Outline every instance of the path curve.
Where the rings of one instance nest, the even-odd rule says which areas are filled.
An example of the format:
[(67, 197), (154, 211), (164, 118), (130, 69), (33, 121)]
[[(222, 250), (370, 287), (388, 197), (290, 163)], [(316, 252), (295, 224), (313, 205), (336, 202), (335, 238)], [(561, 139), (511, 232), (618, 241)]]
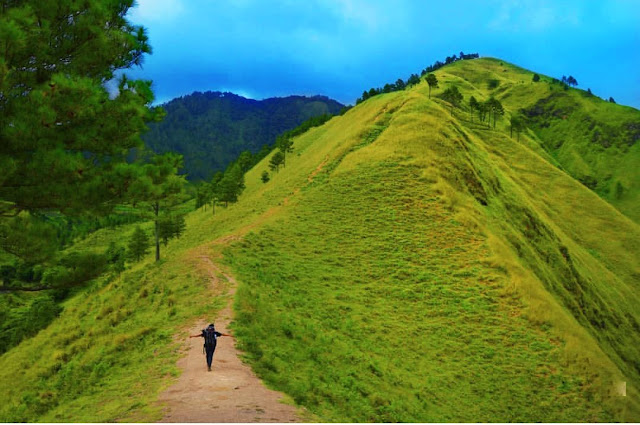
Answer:
[[(201, 338), (190, 338), (187, 343), (186, 355), (178, 361), (178, 366), (182, 371), (180, 378), (160, 396), (159, 401), (165, 404), (165, 416), (160, 422), (194, 422), (198, 423), (255, 422), (303, 422), (295, 407), (281, 402), (283, 394), (266, 388), (248, 366), (240, 361), (240, 352), (236, 349), (234, 339), (229, 337), (220, 337), (212, 363), (212, 372), (207, 372), (206, 360), (202, 350), (203, 342)], [(224, 295), (223, 287), (228, 286), (226, 307), (221, 310), (215, 320), (216, 329), (223, 333), (229, 333), (229, 327), (233, 314), (231, 306), (235, 292), (236, 283), (232, 276), (224, 273), (214, 264), (208, 256), (200, 255), (197, 259), (199, 265), (209, 275), (215, 294)], [(207, 319), (202, 319), (189, 328), (189, 335), (195, 335), (208, 325)], [(219, 276), (225, 278), (224, 283)]]

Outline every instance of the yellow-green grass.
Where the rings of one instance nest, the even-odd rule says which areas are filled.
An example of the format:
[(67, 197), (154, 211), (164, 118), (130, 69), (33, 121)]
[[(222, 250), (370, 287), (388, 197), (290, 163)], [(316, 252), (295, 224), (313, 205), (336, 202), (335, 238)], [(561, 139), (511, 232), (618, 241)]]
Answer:
[[(62, 315), (46, 328), (0, 357), (0, 391), (3, 401), (0, 411), (0, 420), (9, 422), (32, 421), (59, 422), (104, 422), (124, 420), (147, 421), (161, 418), (161, 408), (156, 402), (158, 392), (179, 374), (176, 365), (179, 345), (173, 336), (184, 333), (184, 326), (197, 317), (215, 317), (215, 312), (225, 304), (224, 298), (212, 296), (207, 275), (198, 270), (197, 263), (189, 253), (170, 246), (166, 253), (168, 259), (154, 265), (150, 256), (141, 263), (135, 264), (120, 276), (103, 276), (64, 302)], [(103, 252), (111, 241), (126, 242), (134, 226), (125, 226), (118, 229), (103, 229), (70, 249)]]
[[(565, 90), (561, 84), (552, 84), (550, 77), (542, 76), (541, 81), (534, 84), (532, 77), (534, 73), (496, 59), (487, 58), (470, 61), (460, 61), (439, 71), (446, 85), (452, 83), (460, 86), (467, 100), (470, 95), (482, 100), (493, 94), (509, 109), (501, 124), (502, 128), (507, 128), (510, 115), (524, 109), (529, 116), (530, 133), (553, 158), (551, 162), (556, 163), (574, 177), (587, 185), (602, 197), (636, 222), (640, 222), (640, 110), (608, 102), (598, 97), (589, 95), (585, 90), (573, 89)], [(487, 82), (491, 80), (499, 81), (496, 89), (490, 89)]]
[[(244, 285), (238, 294), (239, 336), (261, 376), (328, 420), (594, 420), (638, 418), (637, 325), (638, 226), (547, 161), (543, 151), (535, 149), (535, 140), (525, 136), (519, 145), (503, 132), (485, 130), (464, 120), (459, 111), (452, 120), (440, 100), (428, 101), (424, 84), (408, 92), (373, 97), (323, 130), (337, 138), (329, 142), (311, 133), (296, 142), (304, 152), (267, 185), (279, 186), (299, 173), (301, 166), (309, 139), (314, 139), (315, 161), (325, 167), (282, 211), (283, 217), (226, 253)], [(473, 354), (466, 352), (459, 364), (437, 355), (460, 380), (451, 379), (452, 387), (442, 388), (443, 380), (426, 384), (436, 366), (428, 360), (435, 349), (479, 339), (469, 328), (470, 321), (489, 338), (477, 347), (481, 354), (492, 349), (505, 355), (492, 372), (502, 382), (504, 369), (514, 371), (516, 381), (504, 385), (513, 390), (497, 400), (490, 380), (473, 385), (459, 376), (479, 376), (481, 368)], [(566, 386), (549, 384), (550, 374), (536, 373), (513, 354), (523, 352), (519, 344), (538, 347), (540, 357), (530, 361), (574, 383), (565, 398)], [(470, 305), (470, 315), (452, 313), (444, 334), (420, 333), (422, 324), (437, 327), (441, 311), (457, 311), (451, 306)], [(370, 351), (387, 376), (358, 363)], [(455, 288), (452, 305), (438, 291), (440, 282)], [(462, 252), (461, 259), (442, 254), (435, 241)], [(627, 380), (628, 398), (614, 395), (615, 383)], [(389, 127), (371, 143), (371, 133), (385, 121)], [(449, 225), (453, 221), (470, 234), (466, 241)], [(335, 147), (327, 158), (318, 153), (330, 142)], [(472, 302), (481, 294), (491, 307)], [(492, 332), (502, 332), (502, 340), (491, 339)], [(347, 133), (360, 121), (361, 132)], [(450, 215), (434, 213), (445, 205)], [(519, 319), (501, 321), (509, 312)], [(541, 398), (534, 388), (547, 388)], [(399, 221), (402, 212), (414, 218)], [(519, 405), (519, 394), (530, 402)], [(487, 290), (486, 278), (496, 280)], [(523, 325), (521, 333), (508, 326)], [(602, 219), (612, 224), (603, 228)]]
[[(225, 260), (239, 279), (235, 331), (249, 361), (268, 384), (284, 391), (327, 421), (367, 420), (444, 421), (484, 420), (571, 421), (638, 420), (638, 324), (639, 227), (552, 164), (557, 162), (533, 131), (522, 135), (519, 143), (509, 138), (504, 117), (495, 132), (469, 121), (468, 111), (455, 110), (452, 118), (446, 104), (435, 96), (454, 80), (465, 96), (488, 97), (483, 68), (505, 67), (501, 76), (520, 73), (528, 85), (531, 73), (487, 60), (459, 62), (436, 72), (442, 84), (429, 101), (425, 82), (409, 90), (374, 97), (298, 138), (284, 168), (265, 185), (259, 180), (269, 157), (246, 174), (246, 189), (239, 203), (228, 208), (201, 209), (187, 216), (187, 233), (163, 251), (166, 260), (154, 265), (150, 256), (119, 277), (98, 281), (66, 302), (63, 314), (46, 329), (0, 357), (0, 379), (4, 404), (0, 409), (0, 419), (8, 421), (75, 421), (156, 420), (161, 410), (154, 402), (159, 391), (175, 379), (178, 342), (172, 339), (197, 317), (211, 317), (225, 301), (211, 295), (205, 274), (199, 273), (193, 249), (216, 240), (221, 244), (247, 234), (227, 250)], [(94, 236), (102, 240), (79, 243), (75, 248), (103, 250), (113, 237), (125, 241), (133, 226)], [(464, 82), (455, 69), (477, 63), (479, 78)], [(627, 381), (627, 397), (618, 397), (613, 390), (618, 381)], [(508, 114), (516, 110), (504, 99)]]

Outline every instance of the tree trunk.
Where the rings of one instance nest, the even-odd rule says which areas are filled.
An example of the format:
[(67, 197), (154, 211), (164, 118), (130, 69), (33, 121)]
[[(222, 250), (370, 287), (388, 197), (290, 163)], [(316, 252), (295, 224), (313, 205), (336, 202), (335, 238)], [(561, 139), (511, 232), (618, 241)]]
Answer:
[(160, 250), (159, 229), (158, 221), (159, 217), (159, 202), (156, 202), (154, 206), (155, 218), (155, 260), (156, 262), (160, 260)]

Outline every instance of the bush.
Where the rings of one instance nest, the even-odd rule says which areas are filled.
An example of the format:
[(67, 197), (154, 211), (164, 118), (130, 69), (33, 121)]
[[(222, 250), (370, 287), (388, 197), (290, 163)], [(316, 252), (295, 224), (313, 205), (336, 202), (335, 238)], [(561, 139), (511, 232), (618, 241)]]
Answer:
[(539, 82), (540, 80), (540, 76), (538, 74), (534, 74), (532, 80), (534, 82)]

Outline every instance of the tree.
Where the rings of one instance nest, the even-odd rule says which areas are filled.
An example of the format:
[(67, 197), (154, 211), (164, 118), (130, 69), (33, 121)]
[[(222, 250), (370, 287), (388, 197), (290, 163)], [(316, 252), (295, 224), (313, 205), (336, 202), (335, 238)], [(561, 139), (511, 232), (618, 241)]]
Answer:
[(438, 81), (436, 76), (434, 75), (436, 74), (428, 74), (426, 78), (427, 83), (429, 87), (429, 98), (430, 100), (431, 89), (435, 87), (436, 88), (438, 88)]
[(211, 189), (212, 189), (210, 184), (206, 182), (202, 182), (197, 185), (196, 190), (196, 210), (203, 206), (210, 202), (211, 198)]
[(128, 257), (134, 261), (140, 261), (147, 253), (149, 249), (149, 238), (147, 234), (138, 226), (137, 226), (129, 240), (128, 249)]
[(566, 81), (567, 84), (572, 86), (574, 87), (578, 85), (578, 83), (576, 79), (572, 76), (569, 76)]
[(279, 136), (276, 140), (276, 146), (282, 154), (282, 167), (286, 166), (286, 154), (293, 151), (293, 141), (291, 136), (286, 131), (284, 134)]
[(396, 82), (395, 85), (395, 90), (399, 91), (400, 90), (404, 90), (406, 86), (405, 82), (403, 80), (399, 78)]
[(159, 238), (166, 247), (169, 241), (174, 238), (179, 238), (183, 233), (186, 228), (185, 218), (184, 214), (166, 214), (158, 220), (158, 234)]
[(133, 200), (133, 204), (138, 210), (139, 216), (154, 221), (155, 247), (155, 260), (160, 261), (160, 224), (165, 214), (171, 214), (173, 209), (186, 200), (183, 191), (185, 183), (185, 178), (177, 174), (182, 167), (182, 157), (176, 154), (168, 153), (163, 155), (153, 155), (140, 165), (140, 171), (129, 192), (129, 197)]
[[(0, 224), (10, 222), (15, 217), (40, 217), (53, 214), (69, 216), (106, 215), (118, 204), (126, 201), (131, 186), (135, 183), (138, 165), (127, 161), (131, 149), (143, 146), (139, 134), (146, 129), (146, 122), (158, 120), (164, 115), (162, 109), (150, 107), (153, 97), (150, 81), (129, 80), (121, 71), (142, 64), (143, 56), (151, 51), (145, 30), (128, 22), (125, 15), (133, 2), (129, 0), (100, 1), (96, 0), (46, 2), (35, 0), (2, 2), (0, 17)], [(31, 252), (27, 258), (30, 262), (37, 258), (41, 266), (56, 267), (56, 254)], [(39, 289), (50, 289), (58, 283), (81, 284), (80, 280), (57, 276), (52, 272)], [(111, 94), (105, 86), (117, 75), (121, 75)], [(52, 238), (45, 249), (61, 248)], [(34, 290), (25, 286), (18, 290)], [(20, 244), (31, 244), (23, 239)]]
[(469, 100), (469, 103), (471, 120), (473, 123), (473, 115), (474, 111), (478, 109), (479, 104), (477, 100), (476, 100), (474, 96), (471, 96)]
[[(238, 164), (232, 164), (225, 172), (217, 187), (218, 187), (219, 201), (224, 202), (226, 207), (228, 204), (237, 202), (239, 196), (245, 188), (244, 178), (244, 174)], [(277, 152), (276, 154), (280, 153), (282, 156), (281, 152)]]
[(254, 165), (254, 161), (253, 156), (250, 151), (245, 151), (241, 152), (237, 160), (238, 163), (242, 171), (245, 173), (250, 170), (253, 165)]
[(459, 106), (464, 96), (458, 90), (457, 86), (449, 86), (442, 95), (443, 99), (450, 103), (450, 110), (452, 115), (453, 106), (457, 107)]
[(609, 100), (610, 103), (614, 103), (614, 104), (616, 103), (613, 97), (610, 97)]
[(269, 174), (265, 169), (262, 173), (261, 177), (261, 181), (264, 183), (267, 183), (270, 179)]
[(407, 86), (412, 86), (420, 83), (420, 77), (416, 74), (411, 74), (407, 81)]
[(496, 122), (496, 115), (504, 115), (504, 110), (502, 104), (498, 100), (491, 96), (485, 103), (486, 108), (489, 114), (488, 126), (490, 127), (491, 118), (491, 114), (493, 114), (493, 118), (494, 122), (493, 127), (495, 130)]
[(282, 165), (284, 161), (284, 156), (281, 151), (277, 151), (271, 158), (269, 162), (269, 166), (272, 171), (276, 171), (276, 173), (279, 169), (280, 165)]
[(534, 82), (538, 82), (540, 81), (540, 77), (537, 73), (533, 75), (532, 80)]
[(517, 139), (519, 142), (519, 135), (521, 131), (525, 129), (525, 123), (523, 117), (519, 115), (515, 114), (511, 116), (510, 120), (511, 128), (510, 137), (513, 137), (513, 132), (516, 131), (517, 135)]
[(21, 211), (59, 210), (65, 213), (104, 212), (121, 200), (130, 182), (127, 176), (135, 166), (125, 162), (129, 150), (142, 145), (139, 133), (145, 129), (145, 123), (160, 117), (162, 109), (150, 108), (153, 97), (149, 81), (136, 81), (120, 77), (117, 96), (110, 96), (104, 84), (114, 77), (116, 71), (141, 64), (144, 54), (151, 51), (144, 29), (130, 24), (125, 17), (132, 2), (127, 0), (104, 2), (93, 0), (79, 2), (57, 1), (54, 8), (49, 2), (26, 0), (4, 3), (0, 15), (0, 149), (0, 216), (16, 215)]

